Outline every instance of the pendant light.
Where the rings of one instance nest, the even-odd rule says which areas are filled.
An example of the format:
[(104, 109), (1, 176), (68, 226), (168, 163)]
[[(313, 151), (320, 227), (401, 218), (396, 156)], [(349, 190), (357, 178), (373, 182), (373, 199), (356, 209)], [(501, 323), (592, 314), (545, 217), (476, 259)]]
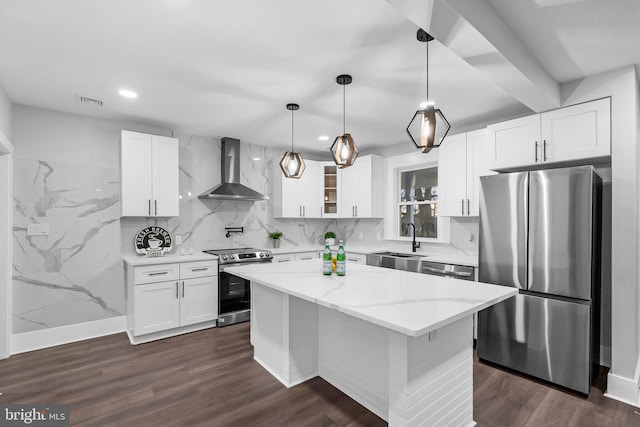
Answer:
[(352, 76), (348, 75), (339, 75), (336, 79), (337, 83), (343, 86), (343, 135), (336, 137), (330, 149), (334, 161), (340, 170), (341, 169), (351, 166), (355, 161), (358, 154), (358, 150), (352, 137), (349, 133), (346, 133), (346, 102), (345, 87), (352, 82)]
[(426, 42), (426, 54), (427, 58), (426, 67), (426, 89), (427, 101), (419, 106), (423, 109), (416, 111), (406, 130), (413, 143), (424, 153), (428, 153), (432, 148), (440, 146), (446, 135), (450, 129), (450, 125), (443, 114), (440, 109), (436, 109), (434, 103), (429, 101), (429, 55), (428, 48), (429, 44), (434, 38), (423, 30), (419, 29), (417, 33), (417, 39), (421, 42)]
[(285, 107), (291, 111), (291, 151), (286, 151), (283, 155), (279, 165), (285, 177), (299, 179), (302, 175), (306, 167), (301, 154), (294, 152), (294, 111), (299, 110), (299, 104), (290, 103)]

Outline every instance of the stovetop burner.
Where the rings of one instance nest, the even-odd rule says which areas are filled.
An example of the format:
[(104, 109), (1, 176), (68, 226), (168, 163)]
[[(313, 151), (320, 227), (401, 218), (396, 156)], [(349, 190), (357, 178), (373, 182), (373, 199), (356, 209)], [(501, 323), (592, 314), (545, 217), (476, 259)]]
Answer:
[(272, 255), (270, 251), (262, 249), (250, 248), (238, 248), (218, 249), (204, 250), (203, 252), (219, 256), (218, 263), (221, 264), (256, 262), (271, 262)]

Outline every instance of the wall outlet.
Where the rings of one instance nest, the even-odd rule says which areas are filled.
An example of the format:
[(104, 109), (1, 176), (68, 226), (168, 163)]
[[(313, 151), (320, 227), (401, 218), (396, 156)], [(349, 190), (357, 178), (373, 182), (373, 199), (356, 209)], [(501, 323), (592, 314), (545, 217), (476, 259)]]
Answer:
[(381, 233), (376, 233), (376, 237), (379, 242), (381, 239)]
[(359, 232), (358, 235), (359, 240), (363, 240), (364, 236), (363, 232)]
[(27, 225), (27, 235), (30, 236), (45, 236), (49, 235), (50, 227), (48, 223), (31, 223)]
[(183, 241), (182, 240), (182, 235), (178, 235), (180, 234), (176, 235), (175, 236), (174, 240), (176, 245), (181, 245)]

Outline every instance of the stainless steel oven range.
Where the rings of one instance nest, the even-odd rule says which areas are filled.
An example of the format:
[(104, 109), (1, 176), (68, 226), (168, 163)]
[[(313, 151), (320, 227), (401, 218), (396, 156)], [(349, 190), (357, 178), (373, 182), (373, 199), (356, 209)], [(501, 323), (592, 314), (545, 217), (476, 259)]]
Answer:
[(206, 250), (203, 252), (218, 256), (218, 316), (217, 323), (219, 327), (246, 321), (250, 320), (250, 282), (247, 280), (224, 271), (227, 267), (245, 263), (272, 263), (272, 255), (270, 251), (261, 249), (249, 248), (232, 248), (230, 249), (220, 249)]

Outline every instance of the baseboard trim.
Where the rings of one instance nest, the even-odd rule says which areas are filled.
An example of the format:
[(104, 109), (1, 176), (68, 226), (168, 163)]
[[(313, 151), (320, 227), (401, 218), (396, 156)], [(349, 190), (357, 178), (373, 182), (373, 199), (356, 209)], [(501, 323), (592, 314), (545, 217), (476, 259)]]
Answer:
[(254, 360), (264, 368), (268, 372), (286, 387), (289, 388), (293, 387), (309, 380), (320, 375), (316, 374), (303, 378), (298, 379), (292, 382), (288, 382), (281, 376), (269, 367), (258, 358), (254, 354)]
[(217, 323), (215, 319), (211, 321), (191, 325), (148, 334), (135, 336), (131, 330), (127, 330), (127, 334), (132, 345), (136, 345), (184, 334), (211, 328), (216, 327)]
[(614, 399), (633, 406), (640, 407), (640, 392), (638, 386), (638, 380), (636, 379), (623, 377), (610, 373), (609, 372), (607, 379), (607, 391), (604, 396)]
[(11, 339), (10, 350), (12, 355), (55, 346), (99, 337), (126, 331), (126, 316), (119, 316), (106, 319), (58, 327), (50, 328), (29, 332), (11, 335)]

